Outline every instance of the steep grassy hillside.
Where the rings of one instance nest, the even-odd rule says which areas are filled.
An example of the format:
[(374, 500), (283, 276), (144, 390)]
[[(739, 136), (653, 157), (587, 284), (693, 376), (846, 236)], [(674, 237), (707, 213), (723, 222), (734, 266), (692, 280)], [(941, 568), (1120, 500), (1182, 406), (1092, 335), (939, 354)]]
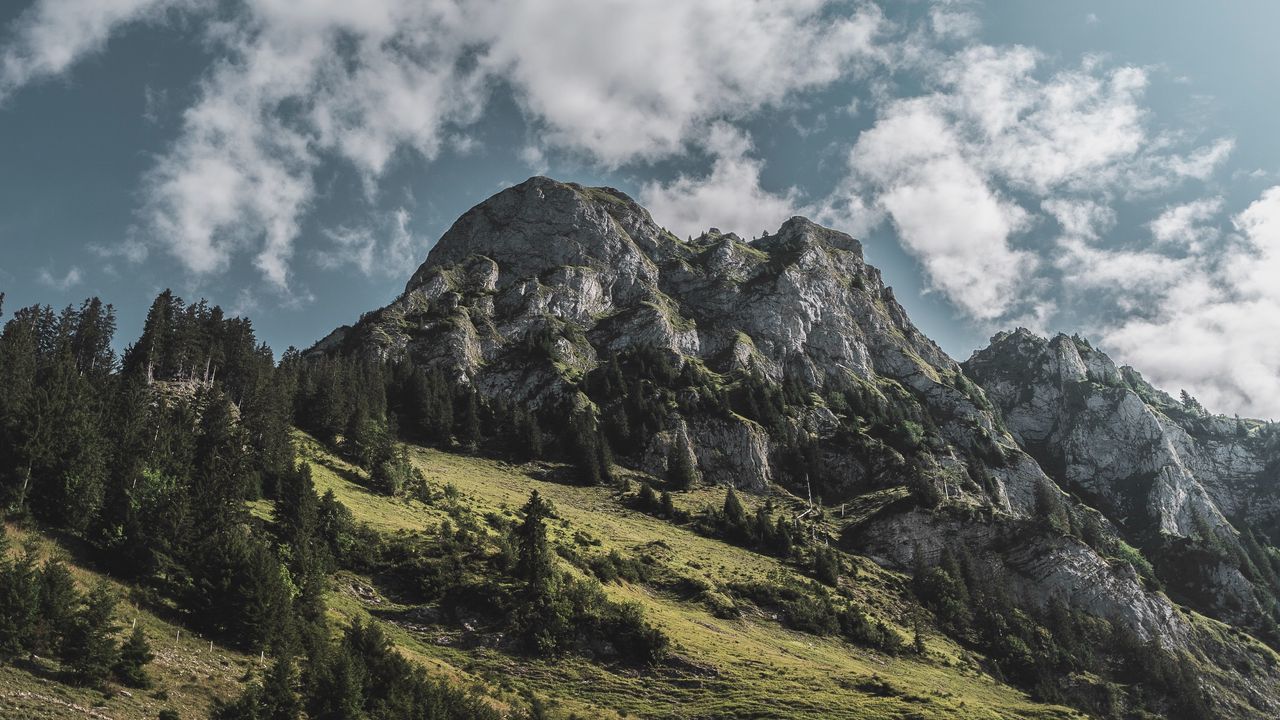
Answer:
[(44, 720), (90, 718), (97, 720), (154, 720), (163, 709), (174, 710), (183, 720), (207, 717), (215, 699), (229, 699), (239, 692), (243, 680), (261, 670), (258, 656), (248, 656), (202, 638), (129, 600), (131, 588), (112, 580), (77, 561), (77, 546), (10, 525), (7, 530), (15, 553), (25, 547), (34, 547), (42, 561), (53, 556), (65, 558), (82, 591), (105, 579), (121, 599), (115, 622), (127, 631), (136, 621), (144, 630), (156, 658), (145, 667), (154, 685), (147, 690), (127, 689), (111, 684), (105, 691), (79, 687), (61, 680), (57, 662), (34, 657), (11, 666), (0, 666), (0, 718), (19, 720)]
[[(558, 514), (551, 536), (589, 556), (614, 550), (626, 556), (647, 556), (667, 583), (607, 583), (610, 598), (640, 602), (647, 617), (674, 639), (674, 658), (651, 670), (603, 666), (581, 659), (531, 660), (492, 648), (493, 640), (454, 625), (437, 623), (432, 609), (403, 604), (371, 578), (341, 573), (329, 606), (336, 615), (381, 621), (405, 653), (469, 683), (546, 702), (557, 715), (591, 717), (794, 717), (871, 718), (1078, 718), (1069, 709), (1039, 705), (983, 673), (976, 659), (940, 636), (928, 636), (923, 659), (908, 651), (898, 658), (844, 642), (784, 628), (773, 612), (729, 599), (723, 590), (730, 585), (801, 580), (794, 567), (625, 507), (615, 489), (572, 486), (536, 479), (539, 469), (413, 447), (410, 457), (434, 488), (450, 488), (443, 503), (389, 498), (367, 490), (360, 470), (331, 455), (308, 437), (300, 436), (302, 455), (312, 463), (317, 492), (333, 491), (361, 522), (390, 535), (436, 528), (449, 517), (442, 505), (455, 502), (477, 513), (511, 517), (534, 488), (553, 503)], [(911, 633), (904, 620), (913, 611), (901, 590), (906, 579), (861, 561), (853, 593), (910, 644)], [(723, 502), (724, 490), (709, 488), (675, 496), (677, 506), (692, 509)], [(696, 587), (696, 593), (671, 592), (669, 586)]]

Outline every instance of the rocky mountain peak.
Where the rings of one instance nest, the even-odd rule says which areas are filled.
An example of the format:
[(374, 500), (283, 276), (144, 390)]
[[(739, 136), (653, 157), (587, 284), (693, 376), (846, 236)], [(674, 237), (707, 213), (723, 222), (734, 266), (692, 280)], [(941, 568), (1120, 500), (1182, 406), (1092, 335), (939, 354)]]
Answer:
[(645, 209), (621, 192), (536, 177), (497, 194), (468, 211), (446, 232), (394, 302), (335, 332), (311, 351), (392, 360), (398, 371), (440, 377), (469, 394), (467, 407), (517, 408), (558, 428), (557, 457), (577, 463), (588, 482), (600, 482), (611, 465), (644, 474), (655, 483), (671, 482), (673, 458), (703, 482), (808, 499), (841, 509), (841, 532), (830, 539), (898, 570), (938, 563), (959, 547), (1031, 607), (1061, 601), (1169, 647), (1199, 653), (1213, 642), (1165, 596), (1153, 590), (1154, 570), (1122, 537), (1152, 553), (1164, 573), (1194, 567), (1198, 609), (1251, 623), (1264, 615), (1250, 580), (1223, 555), (1206, 561), (1197, 542), (1235, 543), (1231, 518), (1244, 518), (1272, 530), (1280, 506), (1258, 430), (1188, 410), (1077, 336), (1042, 337), (1025, 328), (999, 334), (961, 366), (918, 331), (853, 237), (797, 216), (753, 241), (713, 228), (685, 241), (662, 229)]
[(638, 272), (643, 280), (654, 280), (653, 261), (673, 255), (676, 238), (655, 224), (648, 211), (620, 191), (610, 188), (589, 188), (537, 176), (498, 193), (462, 215), (434, 246), (428, 257), (407, 283), (406, 293), (427, 284), (435, 271), (461, 263), (473, 256), (485, 257), (497, 263), (501, 271), (495, 286), (504, 287), (515, 279), (535, 275), (543, 269), (558, 267), (583, 267), (612, 276), (616, 270)]

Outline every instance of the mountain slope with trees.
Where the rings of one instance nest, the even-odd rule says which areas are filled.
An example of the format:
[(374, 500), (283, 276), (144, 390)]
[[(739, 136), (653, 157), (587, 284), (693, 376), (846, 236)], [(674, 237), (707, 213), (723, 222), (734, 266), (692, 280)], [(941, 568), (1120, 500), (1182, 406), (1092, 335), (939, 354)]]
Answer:
[[(620, 192), (534, 178), (477, 205), (444, 235), (398, 299), (307, 349), (276, 355), (256, 339), (250, 321), (164, 292), (153, 302), (140, 338), (115, 356), (113, 309), (96, 298), (58, 312), (40, 306), (16, 310), (0, 332), (0, 501), (19, 532), (76, 550), (76, 563), (113, 579), (113, 590), (68, 584), (54, 565), (12, 549), (0, 568), (0, 658), (14, 683), (41, 667), (58, 684), (105, 694), (146, 682), (159, 648), (125, 630), (131, 606), (260, 663), (217, 699), (216, 718), (378, 718), (811, 715), (818, 702), (850, 717), (1263, 717), (1280, 711), (1274, 580), (1271, 433), (1262, 423), (1209, 417), (1187, 400), (1177, 403), (1078, 341), (1005, 334), (962, 366), (917, 331), (852, 238), (796, 217), (753, 241), (714, 231), (681, 241)], [(1144, 450), (1139, 466), (1111, 462)]]

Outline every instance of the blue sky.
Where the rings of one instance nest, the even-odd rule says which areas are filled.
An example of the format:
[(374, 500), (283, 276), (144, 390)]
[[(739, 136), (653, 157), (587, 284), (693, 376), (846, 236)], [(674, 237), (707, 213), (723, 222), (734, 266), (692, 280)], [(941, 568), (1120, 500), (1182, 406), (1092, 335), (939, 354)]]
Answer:
[(1003, 327), (1079, 333), (1173, 392), (1186, 387), (1213, 409), (1267, 417), (1280, 416), (1280, 188), (1280, 143), (1276, 136), (1279, 4), (1268, 2), (832, 2), (515, 0), (18, 0), (0, 5), (0, 279), (8, 308), (40, 301), (60, 305), (97, 293), (118, 306), (122, 337), (136, 336), (149, 299), (165, 286), (248, 315), (272, 347), (307, 346), (331, 329), (391, 300), (449, 222), (485, 196), (534, 174), (621, 188), (649, 206), (658, 221), (684, 236), (713, 225), (751, 238), (799, 212), (857, 235), (921, 328), (961, 359)]

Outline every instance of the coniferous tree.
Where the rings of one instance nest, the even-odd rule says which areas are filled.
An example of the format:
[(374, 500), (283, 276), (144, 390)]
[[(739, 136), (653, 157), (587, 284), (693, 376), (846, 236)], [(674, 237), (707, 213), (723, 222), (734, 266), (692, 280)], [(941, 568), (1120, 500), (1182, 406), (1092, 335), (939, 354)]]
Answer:
[(262, 687), (262, 711), (260, 717), (264, 720), (297, 720), (302, 709), (300, 700), (295, 690), (297, 679), (297, 672), (292, 657), (286, 654), (277, 658), (264, 679)]
[(646, 482), (641, 482), (637, 497), (637, 503), (641, 509), (649, 512), (653, 512), (659, 510), (658, 498), (650, 484)]
[(83, 684), (96, 685), (102, 682), (109, 674), (119, 658), (120, 647), (114, 638), (117, 627), (114, 622), (114, 614), (117, 602), (115, 595), (103, 581), (90, 590), (63, 643), (63, 657), (74, 678)]
[(676, 514), (676, 510), (674, 504), (673, 499), (669, 491), (664, 490), (660, 497), (659, 506), (659, 510), (664, 517), (671, 518), (675, 518)]
[(723, 505), (722, 511), (726, 521), (731, 527), (738, 528), (744, 528), (747, 523), (747, 514), (744, 506), (738, 497), (734, 488), (730, 486), (726, 494), (726, 498)]
[(542, 432), (535, 412), (519, 407), (515, 412), (515, 425), (518, 445), (522, 452), (524, 459), (529, 460), (541, 459), (544, 453)]
[(550, 505), (534, 490), (522, 510), (524, 517), (517, 529), (517, 554), (516, 577), (523, 581), (515, 620), (525, 649), (536, 654), (552, 653), (559, 647), (566, 632), (569, 620), (567, 611), (558, 595), (558, 584), (548, 543), (545, 522), (552, 513)]
[(28, 553), (16, 560), (7, 558), (8, 542), (0, 525), (0, 664), (9, 662), (31, 647), (36, 626), (39, 598), (38, 578), (33, 557)]
[(837, 586), (842, 570), (842, 564), (838, 555), (834, 550), (826, 547), (818, 547), (815, 552), (813, 569), (814, 575), (820, 582), (832, 586)]
[(551, 506), (534, 490), (521, 510), (523, 519), (517, 531), (518, 553), (516, 576), (524, 582), (526, 594), (538, 594), (543, 592), (552, 574), (553, 568), (550, 550), (548, 546), (545, 522), (552, 514)]
[(457, 435), (464, 448), (469, 452), (474, 452), (479, 446), (482, 439), (482, 434), (479, 401), (477, 393), (473, 387), (469, 387), (466, 393), (466, 397), (462, 406), (463, 412)]
[(697, 468), (696, 459), (690, 441), (682, 426), (677, 433), (668, 453), (668, 467), (667, 476), (668, 482), (672, 488), (686, 490), (692, 488), (700, 482), (700, 474)]
[(136, 624), (128, 639), (121, 645), (118, 658), (113, 668), (113, 672), (118, 679), (127, 686), (138, 688), (146, 688), (151, 686), (151, 680), (144, 667), (154, 659), (151, 647), (141, 626)]
[(74, 579), (67, 567), (60, 559), (46, 562), (40, 573), (38, 610), (32, 647), (37, 654), (54, 655), (60, 654), (63, 641), (70, 631), (82, 600)]
[(225, 527), (244, 514), (243, 503), (247, 496), (249, 467), (249, 459), (245, 451), (247, 444), (242, 427), (235, 423), (227, 397), (216, 389), (200, 395), (198, 402), (203, 406), (194, 450), (195, 500), (199, 515), (203, 521), (215, 527)]
[(785, 516), (781, 516), (777, 519), (772, 536), (772, 546), (775, 554), (785, 559), (791, 555), (794, 543), (790, 524)]

